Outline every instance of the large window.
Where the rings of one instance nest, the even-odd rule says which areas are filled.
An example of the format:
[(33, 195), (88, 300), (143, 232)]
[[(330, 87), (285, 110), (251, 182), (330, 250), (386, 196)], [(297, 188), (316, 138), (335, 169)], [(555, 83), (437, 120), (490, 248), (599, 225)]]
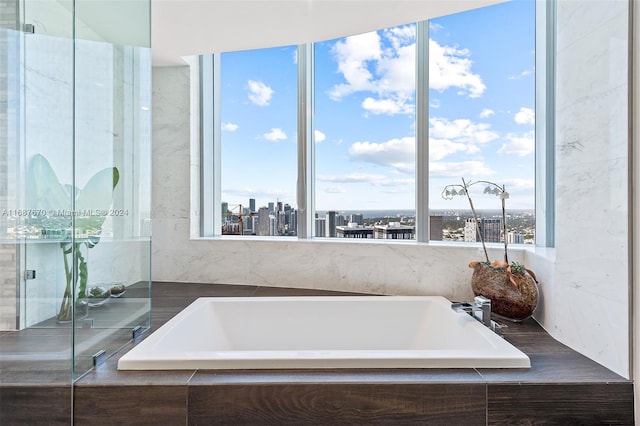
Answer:
[(221, 85), (220, 89), (221, 139), (221, 233), (225, 235), (296, 236), (296, 181), (297, 177), (296, 158), (297, 126), (296, 119), (297, 88), (296, 83), (296, 46), (226, 53), (221, 54)]
[(429, 201), (431, 221), (430, 238), (434, 240), (475, 241), (479, 239), (478, 231), (484, 227), (486, 241), (499, 242), (505, 237), (499, 232), (489, 232), (492, 225), (501, 230), (500, 198), (482, 193), (486, 185), (474, 185), (473, 199), (480, 221), (476, 224), (465, 195), (446, 200), (441, 197), (442, 189), (449, 184), (462, 184), (462, 177), (468, 182), (487, 180), (504, 187), (509, 194), (507, 202), (509, 231), (506, 237), (511, 243), (533, 243), (535, 236), (534, 134), (535, 88), (535, 2), (528, 0), (517, 0), (435, 19), (429, 22)]
[[(519, 243), (535, 242), (534, 128), (535, 116), (535, 1), (515, 0), (420, 23), (413, 23), (300, 47), (286, 47), (219, 54), (220, 119), (214, 125), (219, 127), (221, 178), (210, 186), (218, 192), (221, 206), (211, 213), (220, 217), (222, 234), (351, 238), (474, 241), (479, 237), (476, 228), (497, 229), (487, 241)], [(473, 198), (482, 221), (472, 220), (466, 196), (446, 201), (441, 196), (444, 186), (461, 183), (464, 177), (468, 183), (484, 179), (505, 187), (510, 196), (507, 202), (509, 234), (501, 233), (500, 199), (480, 192)], [(295, 209), (301, 190), (307, 197), (300, 213)], [(305, 232), (297, 232), (297, 218), (304, 217)], [(312, 90), (297, 87), (303, 74)], [(299, 105), (310, 105), (306, 112)], [(308, 114), (302, 121), (297, 114)]]
[(354, 238), (413, 238), (415, 223), (415, 114), (416, 24), (410, 24), (331, 41), (315, 43), (315, 106), (314, 125), (316, 168), (315, 192), (316, 196), (315, 236)]

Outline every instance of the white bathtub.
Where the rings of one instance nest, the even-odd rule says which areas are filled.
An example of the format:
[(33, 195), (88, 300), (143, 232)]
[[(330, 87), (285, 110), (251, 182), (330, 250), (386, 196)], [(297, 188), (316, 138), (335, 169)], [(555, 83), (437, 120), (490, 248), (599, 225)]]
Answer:
[(217, 369), (374, 368), (529, 368), (531, 363), (525, 354), (467, 314), (454, 312), (449, 301), (442, 297), (402, 296), (313, 296), (309, 297), (283, 297), (199, 298), (119, 359), (118, 370)]

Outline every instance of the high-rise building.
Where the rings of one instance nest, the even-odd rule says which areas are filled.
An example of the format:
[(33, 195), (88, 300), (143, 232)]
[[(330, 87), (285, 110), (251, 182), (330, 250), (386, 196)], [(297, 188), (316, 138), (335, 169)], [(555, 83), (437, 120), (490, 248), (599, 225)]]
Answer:
[(350, 221), (359, 225), (363, 225), (364, 223), (363, 214), (359, 213), (357, 214), (351, 214)]
[(334, 238), (337, 236), (336, 224), (336, 212), (334, 211), (328, 211), (325, 216), (326, 220), (326, 229), (325, 236), (329, 237)]
[(256, 235), (261, 236), (267, 236), (271, 235), (270, 230), (270, 218), (269, 209), (265, 207), (261, 207), (258, 211), (258, 218), (256, 228)]
[(326, 219), (317, 217), (315, 219), (315, 237), (325, 237), (326, 235), (326, 227), (325, 222), (326, 224)]
[(222, 221), (223, 225), (227, 220), (228, 207), (228, 203), (226, 202), (222, 202), (221, 205)]
[(243, 224), (243, 234), (246, 235), (253, 235), (255, 234), (254, 229), (254, 218), (251, 216), (247, 215), (242, 218)]
[(339, 215), (336, 215), (336, 226), (347, 226), (348, 224), (348, 218), (341, 214), (337, 214)]
[(249, 201), (249, 206), (250, 212), (256, 212), (256, 200), (254, 198), (250, 198)]
[(510, 244), (523, 244), (525, 243), (523, 234), (515, 232), (508, 232), (508, 241), (506, 241)]
[(273, 236), (278, 235), (277, 224), (277, 217), (273, 215), (269, 215), (269, 236)]
[(415, 226), (403, 225), (399, 222), (391, 222), (387, 225), (374, 225), (374, 238), (379, 239), (414, 239), (415, 235)]
[(474, 242), (478, 241), (477, 230), (477, 224), (474, 218), (469, 218), (465, 220), (464, 235), (464, 242)]
[(473, 218), (468, 218), (465, 223), (464, 234), (464, 241), (473, 242), (481, 241), (478, 230), (478, 226), (485, 242), (501, 242), (502, 220), (493, 218), (480, 218), (478, 225)]
[(442, 241), (443, 237), (443, 216), (430, 216), (429, 227), (429, 235), (430, 233), (429, 239), (432, 241)]
[(290, 235), (297, 235), (297, 222), (298, 218), (296, 209), (292, 209), (291, 211), (289, 227), (290, 233)]
[(481, 229), (483, 236), (485, 242), (501, 242), (502, 224), (502, 220), (498, 218), (499, 219), (495, 219), (481, 218)]
[(358, 225), (354, 222), (350, 222), (348, 226), (337, 226), (337, 238), (374, 238), (374, 228), (370, 226), (366, 226)]
[(273, 202), (269, 202), (268, 205), (268, 211), (271, 213), (273, 213), (275, 210), (274, 211), (275, 205)]

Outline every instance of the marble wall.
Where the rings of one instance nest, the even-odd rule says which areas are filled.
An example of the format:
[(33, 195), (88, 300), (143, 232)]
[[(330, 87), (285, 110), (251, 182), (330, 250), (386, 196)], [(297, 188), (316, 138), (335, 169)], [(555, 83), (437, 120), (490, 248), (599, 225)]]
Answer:
[(581, 2), (559, 0), (557, 11), (556, 116), (556, 253), (540, 253), (527, 256), (527, 263), (541, 273), (544, 303), (537, 315), (544, 327), (557, 339), (624, 376), (629, 377), (630, 332), (629, 267), (628, 184), (629, 174), (628, 101), (630, 95), (628, 77), (628, 32), (629, 2), (624, 0)]

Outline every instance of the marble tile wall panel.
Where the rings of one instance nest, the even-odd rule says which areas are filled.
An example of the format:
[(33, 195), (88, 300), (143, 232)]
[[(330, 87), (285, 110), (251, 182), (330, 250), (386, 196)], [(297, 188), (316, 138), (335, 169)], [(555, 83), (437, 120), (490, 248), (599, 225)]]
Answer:
[(629, 239), (627, 199), (628, 181), (628, 154), (627, 113), (629, 92), (628, 81), (628, 1), (582, 2), (560, 1), (558, 5), (557, 61), (556, 162), (556, 243), (553, 285), (544, 284), (543, 310), (536, 313), (545, 328), (556, 338), (627, 378), (629, 373), (629, 298), (628, 249)]

